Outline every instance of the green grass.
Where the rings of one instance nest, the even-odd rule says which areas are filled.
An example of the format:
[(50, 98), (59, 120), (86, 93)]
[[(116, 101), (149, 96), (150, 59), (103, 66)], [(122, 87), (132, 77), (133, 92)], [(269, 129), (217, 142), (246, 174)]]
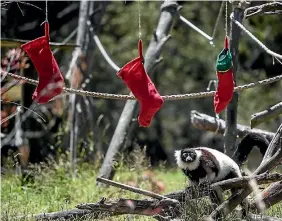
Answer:
[[(47, 167), (43, 165), (32, 168), (32, 172), (36, 175), (34, 182), (23, 185), (21, 185), (21, 175), (7, 174), (1, 176), (1, 210), (2, 220), (11, 220), (12, 217), (23, 215), (40, 213), (57, 211), (74, 208), (76, 205), (87, 202), (97, 202), (103, 197), (116, 199), (117, 198), (130, 198), (139, 199), (144, 198), (144, 196), (115, 188), (116, 187), (100, 188), (96, 187), (96, 178), (98, 169), (96, 166), (87, 164), (79, 164), (77, 167), (77, 173), (76, 177), (71, 176), (70, 168), (67, 163), (62, 162), (58, 163), (53, 163)], [(155, 191), (151, 181), (144, 176), (145, 171), (152, 171), (151, 177), (160, 182), (164, 185), (164, 190), (160, 193), (163, 194), (173, 191), (184, 189), (186, 184), (186, 180), (180, 170), (174, 169), (169, 170), (162, 167), (152, 170), (146, 167), (143, 169), (140, 165), (136, 168), (133, 167), (129, 168), (123, 165), (118, 170), (113, 180), (123, 183), (138, 183), (138, 187), (149, 190)], [(282, 216), (282, 212), (281, 205), (272, 208), (267, 211), (269, 215), (280, 217)], [(129, 216), (131, 220), (153, 220), (151, 217)], [(126, 216), (112, 218), (106, 220), (125, 220)]]
[[(78, 166), (76, 177), (72, 176), (68, 164), (61, 163), (46, 167), (35, 167), (31, 169), (36, 179), (31, 183), (21, 185), (21, 175), (7, 174), (1, 176), (1, 208), (2, 220), (7, 220), (11, 217), (22, 215), (57, 211), (74, 208), (78, 204), (88, 202), (97, 202), (103, 197), (110, 198), (129, 197), (137, 199), (144, 196), (133, 193), (115, 188), (116, 187), (100, 188), (96, 187), (97, 167), (87, 164), (82, 164)], [(153, 176), (159, 181), (163, 182), (165, 189), (161, 194), (176, 190), (183, 189), (185, 185), (185, 177), (177, 170), (173, 170), (157, 169), (153, 171)], [(140, 188), (152, 190), (152, 186), (151, 182), (143, 177), (144, 170), (133, 170), (129, 169), (119, 169), (115, 176), (114, 180), (123, 183), (137, 183)]]

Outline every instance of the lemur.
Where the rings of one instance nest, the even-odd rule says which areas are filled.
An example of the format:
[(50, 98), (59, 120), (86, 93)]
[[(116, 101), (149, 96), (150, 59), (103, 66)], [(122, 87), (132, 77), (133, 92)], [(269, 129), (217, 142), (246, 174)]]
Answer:
[[(199, 184), (205, 181), (212, 183), (220, 181), (243, 176), (238, 165), (242, 165), (246, 160), (253, 147), (256, 146), (260, 149), (260, 151), (263, 157), (265, 153), (269, 144), (269, 142), (264, 136), (255, 134), (248, 134), (242, 139), (237, 148), (232, 158), (221, 152), (207, 147), (185, 148), (187, 149), (179, 150), (175, 151), (175, 156), (178, 167), (181, 168), (184, 173), (190, 180), (194, 184)], [(211, 201), (218, 203), (221, 197), (217, 194)], [(244, 201), (241, 206), (245, 207), (247, 202), (248, 201)], [(243, 215), (246, 215), (244, 210), (243, 208)], [(231, 191), (232, 193), (236, 190), (232, 189)]]
[(178, 165), (182, 170), (186, 176), (190, 179), (192, 183), (197, 184), (204, 182), (202, 181), (207, 181), (211, 183), (217, 182), (219, 181), (242, 176), (238, 164), (229, 157), (223, 153), (214, 149), (209, 148), (205, 147), (199, 147), (195, 148), (188, 148), (181, 150), (175, 151), (175, 157)]
[(193, 183), (198, 184), (204, 181), (208, 181), (212, 183), (228, 179), (243, 176), (239, 168), (246, 160), (253, 147), (256, 146), (258, 147), (262, 156), (264, 156), (270, 142), (263, 136), (261, 135), (250, 133), (244, 137), (238, 145), (236, 150), (232, 158), (221, 152), (207, 147), (185, 148), (187, 149), (179, 150), (175, 151), (175, 155), (176, 161), (178, 166), (184, 173)]

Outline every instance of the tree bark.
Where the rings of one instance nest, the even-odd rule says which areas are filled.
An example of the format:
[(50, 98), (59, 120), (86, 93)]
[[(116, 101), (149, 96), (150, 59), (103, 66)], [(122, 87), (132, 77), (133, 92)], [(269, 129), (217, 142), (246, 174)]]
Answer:
[[(239, 96), (238, 92), (234, 92), (232, 99), (230, 102), (227, 107), (226, 114), (226, 126), (224, 134), (224, 146), (225, 152), (228, 156), (232, 156), (235, 150), (236, 146), (237, 130), (236, 131), (237, 121), (238, 96)], [(238, 56), (237, 58), (239, 42), (241, 31), (239, 27), (237, 26), (232, 22), (231, 25), (230, 52), (231, 51), (233, 63), (233, 74), (235, 85), (236, 87), (237, 78), (236, 80), (236, 75), (238, 63)], [(241, 22), (242, 22), (244, 15), (244, 9), (237, 7), (233, 4), (233, 11), (235, 19)]]
[[(223, 134), (226, 127), (226, 125), (225, 121), (220, 119), (218, 120), (214, 117), (192, 110), (190, 116), (191, 121), (193, 126), (199, 129), (204, 130), (215, 132), (216, 130), (218, 134)], [(241, 138), (248, 134), (248, 133), (252, 133), (259, 134), (265, 136), (268, 140), (272, 140), (275, 134), (274, 133), (259, 129), (252, 129), (249, 127), (244, 125), (238, 124), (237, 125), (237, 133), (240, 138)]]
[[(172, 27), (173, 17), (177, 15), (178, 5), (176, 1), (167, 1), (162, 4), (161, 8), (161, 12), (158, 25), (154, 35), (151, 40), (150, 44), (146, 52), (144, 66), (147, 73), (152, 74), (155, 65), (160, 55), (162, 47), (167, 40), (171, 37), (168, 35), (171, 28)], [(117, 160), (117, 153), (119, 152), (123, 145), (131, 123), (135, 111), (137, 107), (137, 100), (128, 100), (125, 105), (112, 138), (109, 146), (104, 160), (99, 172), (99, 176), (109, 179), (112, 179), (114, 175), (114, 170), (112, 166), (114, 161)]]

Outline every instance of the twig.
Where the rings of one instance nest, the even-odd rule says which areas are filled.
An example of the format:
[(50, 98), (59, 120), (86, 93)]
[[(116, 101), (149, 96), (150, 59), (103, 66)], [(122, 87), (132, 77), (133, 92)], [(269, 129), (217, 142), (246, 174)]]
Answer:
[(91, 23), (89, 19), (87, 22), (87, 26), (88, 25), (93, 36), (93, 38), (100, 51), (102, 55), (108, 63), (114, 70), (118, 72), (120, 69), (109, 56), (103, 46), (98, 36), (94, 33), (94, 29), (92, 24)]
[[(223, 134), (226, 126), (226, 122), (224, 120), (220, 119), (215, 119), (217, 118), (195, 111), (197, 110), (192, 110), (190, 114), (190, 119), (193, 126), (199, 129), (204, 130), (216, 132), (216, 129), (219, 134)], [(249, 127), (244, 125), (238, 124), (237, 125), (237, 133), (240, 138), (241, 138), (250, 133), (252, 133), (259, 134), (264, 136), (268, 139), (270, 140), (274, 137), (274, 133), (259, 129), (252, 129)]]
[(254, 41), (267, 53), (272, 56), (279, 59), (282, 59), (282, 55), (278, 54), (279, 53), (274, 52), (268, 48), (260, 41), (249, 31), (238, 21), (234, 18), (233, 14), (232, 13), (230, 17), (234, 23), (242, 30)]
[[(128, 95), (114, 94), (105, 93), (93, 92), (64, 87), (64, 89), (63, 89), (65, 93), (75, 94), (83, 96), (87, 96), (106, 99), (125, 100), (133, 100), (137, 99), (132, 95)], [(215, 93), (215, 91), (212, 91), (208, 92), (202, 92), (183, 94), (171, 95), (167, 95), (161, 96), (163, 99), (168, 101), (179, 100), (194, 99), (208, 97), (213, 97)], [(278, 76), (255, 82), (240, 86), (235, 87), (234, 91), (241, 91), (252, 88), (262, 85), (266, 85), (277, 81), (282, 80), (282, 75), (278, 75)], [(39, 81), (20, 76), (18, 75), (6, 72), (1, 69), (1, 75), (7, 75), (16, 79), (19, 79), (25, 81), (30, 84), (37, 85)]]
[(256, 113), (251, 116), (251, 128), (255, 127), (264, 122), (272, 118), (274, 118), (282, 114), (282, 102), (281, 102), (277, 104), (273, 106), (272, 106), (266, 110), (262, 111), (263, 112)]
[(281, 14), (282, 12), (282, 3), (278, 2), (270, 2), (272, 3), (268, 3), (257, 6), (247, 8), (244, 13), (244, 18), (246, 19), (251, 17), (255, 15), (264, 14)]
[[(23, 44), (29, 42), (29, 40), (15, 39), (5, 38), (1, 38), (1, 47), (6, 48), (15, 48), (19, 47)], [(80, 47), (79, 45), (70, 43), (65, 43), (49, 42), (50, 46), (53, 50), (54, 48), (67, 49), (71, 49), (75, 47)]]

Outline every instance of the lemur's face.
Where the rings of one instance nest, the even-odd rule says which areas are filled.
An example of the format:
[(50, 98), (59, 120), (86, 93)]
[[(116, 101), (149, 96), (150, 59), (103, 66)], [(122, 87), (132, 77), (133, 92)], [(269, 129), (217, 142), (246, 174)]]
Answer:
[(185, 149), (181, 151), (181, 160), (184, 162), (188, 163), (193, 162), (195, 161), (197, 156), (195, 151), (190, 149)]

